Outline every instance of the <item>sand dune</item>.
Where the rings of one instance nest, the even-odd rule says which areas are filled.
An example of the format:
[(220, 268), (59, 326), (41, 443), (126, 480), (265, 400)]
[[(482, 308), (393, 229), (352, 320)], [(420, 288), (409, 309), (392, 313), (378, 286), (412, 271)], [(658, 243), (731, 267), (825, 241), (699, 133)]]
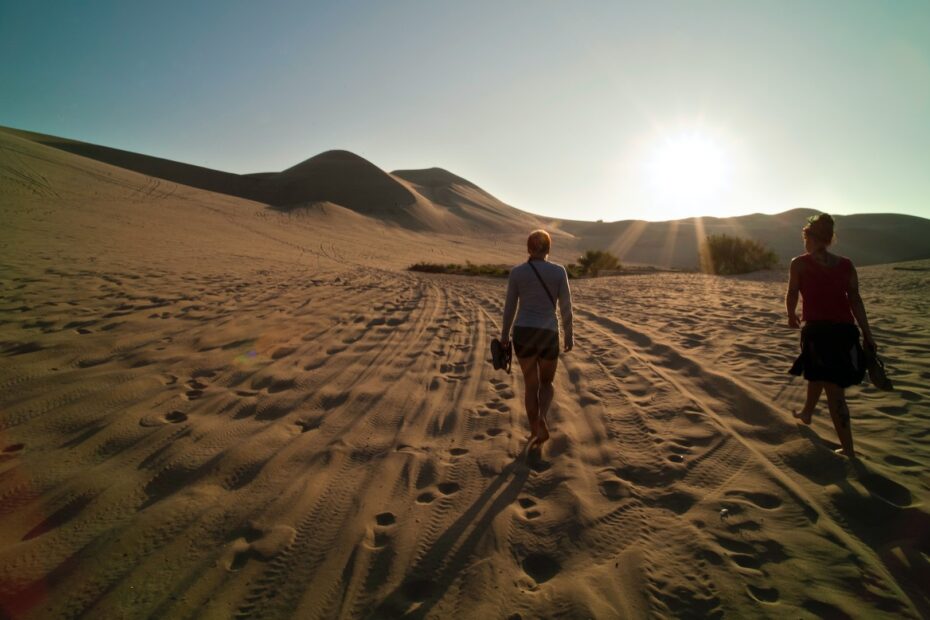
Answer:
[[(486, 363), (486, 345), (499, 326), (504, 282), (408, 273), (402, 268), (418, 260), (519, 262), (524, 233), (461, 236), (416, 233), (333, 203), (317, 202), (290, 211), (145, 175), (8, 134), (0, 134), (0, 422), (0, 606), (8, 617), (466, 618), (615, 617), (925, 617), (930, 614), (928, 498), (930, 341), (926, 294), (930, 271), (862, 268), (862, 288), (898, 391), (852, 390), (851, 405), (861, 464), (851, 464), (832, 454), (834, 436), (821, 412), (811, 428), (797, 428), (789, 416), (803, 386), (783, 374), (795, 352), (797, 334), (780, 326), (783, 272), (731, 279), (668, 272), (575, 282), (577, 345), (557, 373), (552, 439), (541, 464), (520, 457), (526, 433), (520, 381)], [(412, 186), (430, 186), (421, 176), (394, 174)], [(562, 237), (558, 261), (579, 250)]]
[(464, 220), (478, 223), (481, 228), (488, 228), (496, 230), (526, 230), (542, 226), (541, 219), (533, 217), (502, 202), (478, 186), (441, 168), (431, 168), (418, 170), (399, 170), (391, 173), (394, 177), (403, 179), (412, 185), (416, 191), (434, 204), (447, 209)]
[(0, 133), (57, 149), (165, 181), (267, 204), (286, 210), (321, 202), (329, 202), (407, 229), (446, 233), (519, 231), (540, 225), (535, 216), (506, 205), (464, 180), (441, 194), (441, 200), (434, 202), (416, 191), (423, 188), (411, 183), (401, 175), (390, 175), (362, 157), (346, 151), (335, 150), (322, 153), (283, 171), (238, 175), (86, 143), (8, 128), (0, 128)]

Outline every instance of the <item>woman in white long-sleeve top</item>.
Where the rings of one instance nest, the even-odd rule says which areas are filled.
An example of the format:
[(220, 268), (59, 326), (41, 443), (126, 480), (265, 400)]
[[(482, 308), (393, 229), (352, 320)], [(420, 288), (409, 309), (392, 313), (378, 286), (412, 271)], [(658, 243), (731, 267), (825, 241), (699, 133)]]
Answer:
[(511, 341), (510, 334), (513, 325), (513, 347), (523, 373), (525, 384), (525, 405), (531, 433), (529, 447), (538, 450), (550, 435), (546, 417), (553, 398), (553, 382), (560, 352), (559, 341), (559, 323), (556, 316), (556, 306), (560, 310), (565, 353), (573, 348), (571, 292), (565, 267), (547, 260), (551, 247), (551, 237), (546, 231), (536, 230), (531, 233), (527, 241), (528, 261), (515, 267), (510, 271), (500, 341), (505, 346)]

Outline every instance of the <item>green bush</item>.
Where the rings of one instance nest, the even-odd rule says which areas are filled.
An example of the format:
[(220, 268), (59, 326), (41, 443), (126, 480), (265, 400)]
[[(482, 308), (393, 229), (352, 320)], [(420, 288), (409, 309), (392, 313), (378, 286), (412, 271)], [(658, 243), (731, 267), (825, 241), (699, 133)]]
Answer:
[(747, 273), (760, 270), (769, 269), (777, 265), (778, 258), (774, 251), (757, 241), (721, 234), (708, 236), (701, 247), (701, 267), (704, 272), (722, 275), (729, 275)]
[[(511, 269), (507, 265), (493, 264), (474, 264), (467, 260), (465, 265), (451, 263), (445, 264), (421, 262), (411, 265), (407, 270), (429, 273), (440, 273), (458, 275), (494, 277), (507, 278)], [(617, 257), (607, 252), (598, 250), (588, 250), (585, 254), (577, 259), (577, 263), (569, 263), (565, 268), (570, 278), (591, 277), (597, 277), (601, 271), (621, 270), (621, 264)]]
[(601, 271), (619, 270), (621, 266), (619, 259), (608, 252), (599, 250), (589, 250), (577, 259), (577, 265), (572, 264), (568, 267), (575, 267), (579, 275), (597, 277)]
[(485, 264), (474, 264), (467, 260), (466, 265), (455, 264), (417, 263), (408, 267), (408, 270), (430, 273), (441, 273), (457, 275), (479, 276), (492, 277), (507, 277), (509, 274), (509, 267), (505, 265)]

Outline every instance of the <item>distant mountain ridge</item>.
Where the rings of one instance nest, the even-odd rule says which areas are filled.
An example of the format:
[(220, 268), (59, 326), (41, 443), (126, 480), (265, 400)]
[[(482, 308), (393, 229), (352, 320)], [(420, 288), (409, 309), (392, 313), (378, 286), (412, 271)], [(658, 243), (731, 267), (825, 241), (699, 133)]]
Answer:
[[(572, 221), (561, 221), (561, 229), (578, 237), (582, 249), (608, 249), (626, 262), (648, 264), (687, 269), (699, 267), (699, 244), (707, 235), (720, 234), (755, 239), (772, 248), (783, 263), (804, 252), (801, 230), (808, 217), (820, 212), (812, 209), (793, 209), (777, 214), (755, 214), (725, 218), (706, 217), (658, 222), (627, 220), (608, 223)], [(850, 257), (858, 266), (930, 258), (930, 220), (904, 214), (855, 214), (851, 215), (835, 215), (837, 239), (831, 251)]]
[[(758, 214), (726, 218), (692, 218), (662, 222), (627, 220), (607, 223), (543, 218), (506, 204), (472, 182), (441, 168), (385, 171), (364, 158), (343, 149), (324, 152), (279, 172), (264, 172), (241, 175), (37, 133), (0, 127), (1, 133), (135, 172), (200, 189), (255, 201), (283, 211), (311, 207), (313, 213), (339, 213), (339, 208), (415, 231), (483, 235), (525, 233), (541, 226), (558, 235), (558, 245), (579, 250), (602, 249), (615, 253), (623, 262), (689, 269), (699, 267), (698, 248), (705, 235), (724, 234), (755, 239), (771, 247), (784, 263), (804, 250), (799, 233), (807, 216), (818, 212), (808, 209), (795, 209), (774, 215)], [(836, 215), (838, 241), (833, 249), (863, 265), (930, 258), (930, 219), (898, 214)], [(346, 225), (359, 226), (364, 220), (352, 215)]]

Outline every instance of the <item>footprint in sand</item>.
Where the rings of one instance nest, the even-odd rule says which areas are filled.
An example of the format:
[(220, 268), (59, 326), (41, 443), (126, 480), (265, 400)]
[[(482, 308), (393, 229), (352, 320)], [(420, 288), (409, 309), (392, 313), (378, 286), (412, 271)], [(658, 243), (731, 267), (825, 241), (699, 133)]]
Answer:
[(500, 413), (505, 413), (511, 410), (510, 406), (496, 398), (485, 405), (490, 409), (495, 410)]
[(582, 392), (579, 396), (579, 403), (582, 407), (592, 405), (599, 403), (600, 399), (596, 396), (589, 392)]
[(884, 461), (890, 465), (901, 467), (916, 467), (920, 465), (919, 463), (908, 458), (895, 455), (888, 455), (884, 457)]
[(742, 554), (731, 554), (730, 557), (732, 561), (742, 568), (758, 570), (762, 564), (758, 559), (750, 555)]
[(207, 385), (199, 380), (193, 378), (186, 381), (187, 390), (184, 395), (187, 400), (192, 401), (201, 398)]
[(515, 396), (511, 386), (507, 383), (494, 378), (489, 380), (499, 398), (494, 398), (495, 402), (501, 398), (508, 400), (513, 399)]
[(701, 411), (693, 410), (685, 410), (682, 414), (692, 422), (707, 422), (707, 414)]
[(739, 490), (729, 490), (724, 494), (727, 496), (740, 498), (744, 499), (758, 507), (768, 510), (772, 510), (776, 509), (782, 505), (782, 500), (775, 495), (762, 492), (754, 492)]
[(172, 423), (180, 423), (186, 421), (189, 417), (184, 413), (177, 410), (173, 410), (165, 416), (165, 421)]
[(540, 553), (535, 553), (527, 556), (521, 564), (525, 573), (534, 580), (538, 585), (548, 581), (557, 575), (561, 569), (559, 562), (554, 558), (546, 554)]
[(524, 518), (531, 520), (538, 518), (541, 514), (540, 510), (536, 508), (536, 501), (529, 497), (522, 497), (517, 500), (517, 502), (524, 510)]
[(372, 546), (376, 548), (381, 548), (387, 546), (391, 538), (388, 529), (396, 523), (396, 516), (391, 512), (382, 512), (375, 516), (376, 527), (373, 532), (373, 541)]
[(629, 485), (622, 480), (618, 479), (608, 479), (599, 482), (599, 490), (604, 497), (612, 501), (616, 501), (627, 498), (631, 496), (631, 491)]
[(445, 375), (458, 379), (465, 378), (464, 372), (466, 368), (466, 364), (464, 362), (450, 363), (447, 362), (440, 365), (440, 372)]
[(316, 429), (320, 427), (322, 423), (322, 418), (315, 418), (317, 419), (303, 420), (299, 420), (294, 423), (300, 428), (302, 434)]
[(448, 496), (454, 494), (460, 490), (460, 484), (453, 482), (445, 482), (437, 485), (438, 490), (444, 495)]
[(174, 410), (162, 416), (145, 416), (139, 420), (139, 425), (143, 427), (154, 427), (163, 426), (166, 424), (177, 424), (186, 421), (188, 418), (187, 414), (178, 410)]
[(762, 603), (775, 603), (780, 599), (779, 592), (776, 588), (768, 588), (749, 585), (747, 588), (751, 597)]

